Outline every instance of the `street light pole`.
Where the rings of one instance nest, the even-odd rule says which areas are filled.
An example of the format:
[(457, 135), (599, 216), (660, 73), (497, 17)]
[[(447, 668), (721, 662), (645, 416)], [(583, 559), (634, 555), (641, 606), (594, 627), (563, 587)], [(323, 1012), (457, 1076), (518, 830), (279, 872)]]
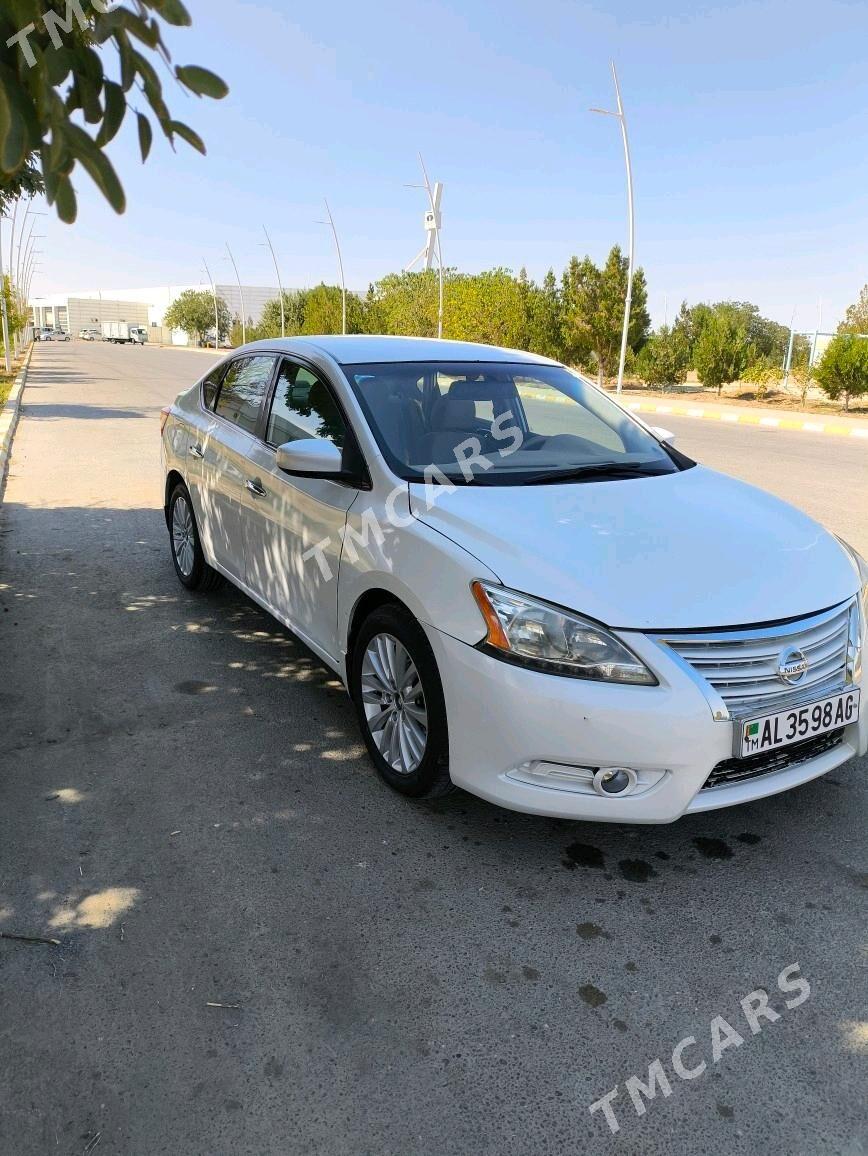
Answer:
[[(31, 223), (26, 242), (22, 242), (28, 217), (44, 216), (47, 214), (40, 212), (33, 212), (29, 204), (24, 216), (19, 234), (16, 263), (16, 278), (19, 272), (22, 251), (29, 242), (33, 234), (33, 230), (36, 223), (34, 219)], [(44, 239), (44, 235), (36, 235), (38, 239)]]
[(782, 383), (782, 388), (785, 393), (788, 389), (789, 379), (792, 364), (793, 350), (794, 346), (796, 309), (794, 308), (791, 320), (790, 333), (784, 367), (784, 377)]
[(242, 344), (246, 344), (246, 321), (243, 291), (239, 274), (238, 269), (227, 241), (226, 246), (229, 257), (234, 269), (239, 290), (241, 309), (242, 337)]
[[(14, 275), (16, 286), (19, 286), (19, 296), (21, 292), (22, 278), (22, 258), (24, 231), (29, 217), (46, 216), (46, 212), (34, 211), (32, 207), (33, 203), (32, 196), (28, 201), (27, 207), (19, 231), (14, 264), (15, 271)], [(30, 242), (35, 224), (35, 220), (32, 220), (26, 244)], [(22, 308), (26, 308), (26, 302), (30, 294), (21, 302)], [(13, 262), (10, 254), (10, 277), (12, 275)], [(37, 239), (44, 239), (44, 235), (37, 235)]]
[(266, 237), (266, 241), (271, 253), (279, 286), (280, 313), (281, 317), (281, 337), (285, 338), (286, 334), (285, 321), (284, 292), (277, 260), (271, 240), (265, 227), (263, 224), (263, 231)]
[(622, 392), (627, 348), (628, 343), (634, 271), (635, 243), (635, 225), (632, 169), (626, 118), (615, 64), (612, 60), (611, 67), (615, 90), (617, 111), (592, 108), (591, 112), (614, 117), (620, 122), (625, 158), (627, 189), (628, 227), (628, 273), (617, 388), (618, 395)]
[[(5, 370), (8, 375), (11, 371), (12, 365), (9, 343), (9, 327), (6, 292), (5, 277), (3, 266), (2, 249), (2, 235), (0, 235), (0, 314), (2, 314), (2, 335), (4, 346), (4, 352)], [(0, 228), (2, 228), (2, 214), (0, 214)]]
[[(8, 266), (10, 281), (10, 288), (18, 303), (18, 311), (19, 315), (23, 312), (20, 297), (20, 286), (18, 281), (17, 272), (13, 273), (15, 269), (14, 254), (15, 231), (19, 205), (22, 199), (19, 195), (15, 200), (10, 233)], [(20, 350), (19, 336), (17, 328), (14, 335), (15, 351), (16, 358)]]
[[(20, 196), (16, 199), (13, 213), (10, 238), (9, 247), (9, 262), (10, 276), (14, 263), (13, 255), (15, 236), (15, 232), (18, 210), (21, 200)], [(26, 216), (24, 223), (26, 223)]]
[(218, 303), (216, 291), (216, 286), (211, 275), (207, 262), (203, 256), (203, 262), (205, 270), (211, 285), (214, 303), (215, 319), (215, 351), (219, 350), (219, 324)]
[(323, 224), (329, 224), (331, 228), (334, 240), (338, 260), (341, 283), (342, 297), (342, 333), (346, 335), (346, 291), (344, 271), (341, 250), (337, 232), (327, 199), (324, 199), (328, 220), (317, 222)]

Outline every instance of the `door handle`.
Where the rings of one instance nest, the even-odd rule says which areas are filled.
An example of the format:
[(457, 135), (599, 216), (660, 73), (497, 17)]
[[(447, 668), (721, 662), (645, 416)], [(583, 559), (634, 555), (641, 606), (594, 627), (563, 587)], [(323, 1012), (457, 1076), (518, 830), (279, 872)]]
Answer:
[(188, 451), (191, 456), (201, 459), (204, 457), (204, 452), (200, 444), (196, 444), (188, 447)]
[(267, 492), (257, 479), (248, 478), (245, 482), (245, 488), (252, 494), (257, 497), (262, 497), (266, 496)]

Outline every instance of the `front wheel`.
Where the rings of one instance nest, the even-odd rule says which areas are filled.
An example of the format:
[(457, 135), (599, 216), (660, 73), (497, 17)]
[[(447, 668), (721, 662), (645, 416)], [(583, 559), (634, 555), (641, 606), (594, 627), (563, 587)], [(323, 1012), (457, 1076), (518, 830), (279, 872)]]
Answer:
[(445, 701), (436, 661), (424, 630), (408, 611), (394, 603), (373, 611), (362, 625), (352, 651), (350, 690), (366, 746), (379, 773), (390, 786), (404, 795), (419, 798), (446, 794), (453, 788), (448, 769), (448, 733)]
[(190, 590), (207, 591), (217, 588), (223, 581), (222, 576), (207, 564), (202, 549), (189, 491), (183, 483), (179, 483), (173, 491), (170, 499), (168, 519), (172, 556), (176, 574), (183, 585)]

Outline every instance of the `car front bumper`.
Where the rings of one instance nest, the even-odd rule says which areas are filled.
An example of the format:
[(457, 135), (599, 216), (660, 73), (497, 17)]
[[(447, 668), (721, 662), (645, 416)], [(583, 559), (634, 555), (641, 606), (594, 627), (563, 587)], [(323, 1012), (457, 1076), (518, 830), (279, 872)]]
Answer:
[[(709, 702), (698, 685), (660, 646), (642, 634), (622, 633), (623, 640), (655, 671), (661, 684), (647, 687), (600, 683), (540, 673), (504, 662), (429, 626), (427, 632), (438, 661), (447, 707), (451, 777), (456, 785), (491, 802), (513, 810), (549, 816), (626, 823), (669, 823), (688, 813), (716, 809), (772, 795), (815, 778), (868, 749), (868, 707), (863, 703), (859, 721), (846, 728), (840, 746), (787, 768), (732, 784), (702, 790), (715, 765), (733, 756), (733, 721), (715, 719)], [(637, 771), (640, 786), (632, 793), (618, 797), (596, 795), (590, 782), (594, 768), (627, 767)]]

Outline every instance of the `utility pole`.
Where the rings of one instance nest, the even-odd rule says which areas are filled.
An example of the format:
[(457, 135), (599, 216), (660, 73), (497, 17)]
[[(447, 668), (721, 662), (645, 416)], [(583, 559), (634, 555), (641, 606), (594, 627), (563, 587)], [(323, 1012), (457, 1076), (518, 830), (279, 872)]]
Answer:
[(635, 229), (632, 169), (626, 120), (615, 63), (611, 61), (611, 67), (615, 90), (617, 112), (592, 107), (591, 112), (614, 117), (620, 122), (625, 158), (627, 189), (628, 231), (628, 274), (617, 387), (618, 395), (622, 392), (629, 331), (634, 271), (635, 243)]
[(346, 335), (346, 291), (344, 269), (340, 245), (336, 228), (327, 199), (324, 198), (328, 221), (318, 221), (317, 223), (330, 225), (334, 240), (337, 256), (341, 283), (342, 299), (342, 333)]
[(274, 249), (267, 231), (263, 224), (263, 231), (266, 237), (266, 241), (271, 253), (278, 282), (279, 290), (281, 325), (281, 337), (285, 338), (286, 334), (285, 319), (284, 294), (280, 273)]
[(241, 309), (242, 339), (242, 344), (246, 344), (246, 321), (245, 306), (242, 286), (237, 266), (227, 241), (226, 246), (229, 257), (234, 269), (239, 290)]

